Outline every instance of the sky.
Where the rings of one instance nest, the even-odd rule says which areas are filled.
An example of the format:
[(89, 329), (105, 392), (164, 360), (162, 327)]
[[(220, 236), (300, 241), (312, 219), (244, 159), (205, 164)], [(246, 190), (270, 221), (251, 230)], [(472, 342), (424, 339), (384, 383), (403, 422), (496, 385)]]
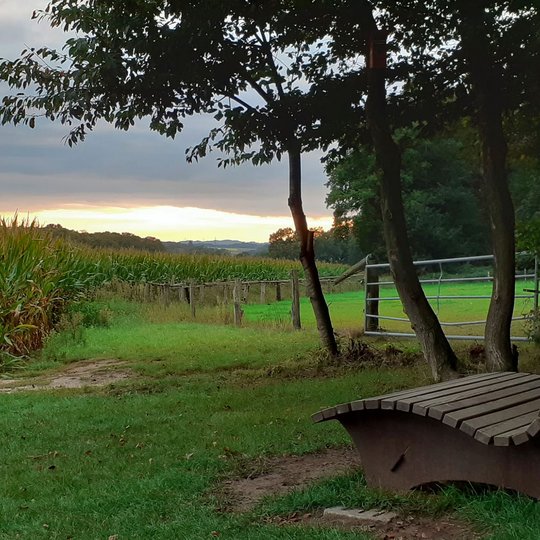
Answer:
[[(150, 131), (144, 119), (127, 132), (118, 131), (103, 122), (83, 142), (70, 149), (63, 140), (68, 128), (45, 120), (38, 121), (34, 130), (24, 126), (0, 126), (0, 215), (9, 218), (14, 215), (36, 217), (41, 224), (58, 223), (68, 228), (90, 232), (103, 231), (126, 232), (173, 241), (188, 240), (237, 239), (247, 241), (267, 241), (270, 233), (282, 227), (293, 227), (288, 207), (288, 174), (286, 161), (255, 167), (249, 164), (223, 170), (217, 168), (217, 155), (211, 154), (197, 163), (187, 164), (184, 149), (198, 143), (213, 125), (211, 117), (194, 117), (186, 119), (184, 131), (173, 141)], [(45, 0), (0, 0), (0, 58), (15, 59), (25, 47), (40, 46), (60, 47), (67, 35), (56, 29), (50, 29), (46, 22), (31, 21), (32, 10), (45, 8)], [(303, 200), (309, 226), (328, 229), (331, 224), (331, 212), (325, 206), (326, 180), (319, 153), (313, 152), (303, 157)], [(0, 86), (0, 97), (10, 92), (6, 86)]]

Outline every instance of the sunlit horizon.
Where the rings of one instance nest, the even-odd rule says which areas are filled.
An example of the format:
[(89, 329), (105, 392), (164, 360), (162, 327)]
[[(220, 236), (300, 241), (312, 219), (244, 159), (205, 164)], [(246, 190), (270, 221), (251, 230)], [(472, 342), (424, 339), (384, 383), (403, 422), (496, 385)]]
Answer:
[[(127, 232), (143, 237), (152, 236), (164, 241), (179, 241), (192, 240), (196, 241), (231, 240), (267, 242), (270, 234), (281, 228), (294, 227), (291, 216), (267, 216), (233, 213), (204, 208), (165, 206), (121, 207), (78, 205), (74, 204), (56, 208), (27, 211), (21, 208), (14, 211), (1, 211), (2, 217), (10, 219), (16, 214), (21, 218), (36, 219), (40, 225), (59, 224), (65, 228), (79, 231), (94, 232)], [(332, 226), (332, 216), (307, 217), (309, 228), (321, 227), (326, 230)]]

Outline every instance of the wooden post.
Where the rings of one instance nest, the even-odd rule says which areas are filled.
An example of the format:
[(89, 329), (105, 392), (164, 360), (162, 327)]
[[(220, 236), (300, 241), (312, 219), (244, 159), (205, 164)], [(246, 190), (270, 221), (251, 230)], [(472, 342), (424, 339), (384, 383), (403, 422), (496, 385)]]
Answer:
[(144, 301), (148, 303), (149, 302), (151, 301), (151, 286), (149, 283), (145, 283), (144, 290)]
[(190, 282), (189, 287), (189, 302), (191, 310), (191, 316), (194, 320), (196, 316), (195, 298), (194, 287), (193, 282)]
[(374, 301), (370, 299), (379, 297), (379, 277), (377, 269), (373, 269), (366, 265), (365, 276), (366, 288), (365, 286), (366, 296), (365, 331), (379, 331), (379, 319), (377, 318), (379, 314), (379, 301)]
[(233, 292), (234, 317), (234, 322), (235, 326), (241, 326), (242, 320), (243, 310), (241, 309), (240, 292), (241, 288), (241, 284), (239, 280), (236, 280), (234, 285)]
[(200, 289), (199, 300), (202, 305), (204, 303), (205, 293), (205, 285), (204, 283), (200, 285)]
[(249, 289), (250, 287), (248, 283), (244, 283), (242, 286), (242, 302), (244, 303), (248, 303), (249, 293)]
[(276, 282), (276, 301), (278, 301), (278, 302), (282, 300), (281, 289), (281, 284), (278, 280), (278, 282)]
[(297, 330), (301, 329), (300, 306), (300, 298), (299, 283), (298, 270), (291, 270), (291, 279), (292, 301), (291, 313), (292, 319), (293, 328)]
[(261, 281), (260, 288), (260, 302), (261, 304), (265, 304), (266, 302), (266, 283), (262, 282)]
[(163, 299), (165, 307), (168, 307), (170, 304), (170, 295), (171, 289), (170, 285), (166, 284), (164, 285), (163, 286)]

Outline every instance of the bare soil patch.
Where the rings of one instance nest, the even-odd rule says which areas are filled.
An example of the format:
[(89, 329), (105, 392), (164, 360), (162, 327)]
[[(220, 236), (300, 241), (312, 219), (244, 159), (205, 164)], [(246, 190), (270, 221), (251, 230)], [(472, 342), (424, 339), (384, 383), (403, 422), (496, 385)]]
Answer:
[(65, 388), (75, 388), (103, 386), (124, 380), (134, 375), (130, 370), (125, 367), (127, 363), (111, 359), (110, 360), (90, 361), (84, 361), (73, 363), (60, 371), (54, 374), (41, 377), (20, 379), (6, 379), (0, 380), (0, 393), (11, 393), (21, 391), (43, 390)]
[(360, 522), (356, 520), (335, 518), (331, 519), (322, 516), (322, 512), (302, 514), (295, 513), (289, 516), (272, 518), (268, 521), (279, 525), (297, 525), (321, 527), (330, 527), (353, 532), (369, 532), (376, 538), (380, 540), (479, 540), (485, 536), (477, 532), (468, 524), (449, 516), (444, 516), (437, 519), (423, 516), (399, 516), (387, 524), (365, 521)]
[(251, 510), (263, 497), (270, 495), (283, 495), (291, 491), (305, 487), (318, 480), (346, 473), (360, 466), (360, 458), (357, 450), (352, 448), (340, 448), (338, 449), (328, 449), (323, 452), (298, 456), (287, 456), (268, 459), (264, 464), (264, 473), (260, 474), (254, 473), (245, 478), (239, 478), (225, 481), (222, 490), (223, 497), (226, 501), (225, 511), (243, 512)]
[[(338, 448), (301, 456), (284, 456), (267, 460), (264, 464), (264, 472), (246, 477), (226, 480), (220, 489), (220, 497), (224, 502), (222, 510), (242, 513), (251, 510), (265, 496), (283, 495), (294, 490), (304, 488), (318, 480), (348, 473), (360, 467), (360, 457), (356, 448)], [(321, 527), (331, 527), (355, 532), (371, 532), (375, 538), (382, 540), (477, 540), (483, 536), (473, 530), (471, 526), (450, 516), (444, 516), (438, 519), (421, 516), (399, 516), (388, 523), (383, 523), (324, 517), (322, 510), (314, 513), (296, 513), (286, 516), (276, 516), (268, 518), (267, 522), (279, 525), (297, 525)]]

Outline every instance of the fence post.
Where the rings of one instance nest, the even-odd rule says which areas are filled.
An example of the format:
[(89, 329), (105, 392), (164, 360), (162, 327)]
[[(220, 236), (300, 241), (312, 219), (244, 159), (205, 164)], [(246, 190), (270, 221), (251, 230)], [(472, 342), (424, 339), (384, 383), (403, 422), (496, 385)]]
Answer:
[(244, 283), (242, 286), (242, 302), (244, 303), (248, 303), (249, 298), (249, 294), (250, 286), (248, 283)]
[(539, 301), (539, 278), (538, 259), (538, 255), (535, 255), (534, 270), (534, 298), (533, 302), (534, 310), (534, 316), (536, 317), (538, 313)]
[(206, 284), (202, 283), (199, 288), (199, 300), (202, 305), (204, 303), (205, 295), (205, 285)]
[(379, 300), (371, 300), (379, 297), (379, 277), (377, 269), (371, 269), (367, 263), (365, 269), (365, 293), (366, 297), (365, 302), (365, 322), (364, 331), (378, 331), (379, 327), (379, 319), (377, 318), (379, 314)]
[(171, 288), (169, 284), (165, 284), (163, 287), (164, 301), (165, 308), (169, 306), (171, 302), (170, 298), (171, 292)]
[(282, 300), (281, 289), (281, 284), (278, 280), (276, 283), (276, 301), (278, 301), (278, 302)]
[(240, 297), (240, 291), (241, 285), (239, 280), (235, 280), (233, 291), (234, 318), (234, 326), (241, 326), (243, 312), (241, 308)]
[(291, 273), (292, 304), (291, 312), (293, 328), (297, 330), (301, 329), (300, 304), (299, 279), (297, 270), (292, 270)]
[(265, 304), (266, 302), (266, 283), (262, 282), (261, 281), (260, 288), (260, 304)]
[(144, 290), (144, 301), (148, 303), (149, 302), (151, 301), (151, 286), (149, 283), (145, 283)]
[(191, 310), (191, 316), (194, 320), (196, 316), (195, 299), (194, 285), (193, 282), (190, 282), (189, 287), (189, 302)]

